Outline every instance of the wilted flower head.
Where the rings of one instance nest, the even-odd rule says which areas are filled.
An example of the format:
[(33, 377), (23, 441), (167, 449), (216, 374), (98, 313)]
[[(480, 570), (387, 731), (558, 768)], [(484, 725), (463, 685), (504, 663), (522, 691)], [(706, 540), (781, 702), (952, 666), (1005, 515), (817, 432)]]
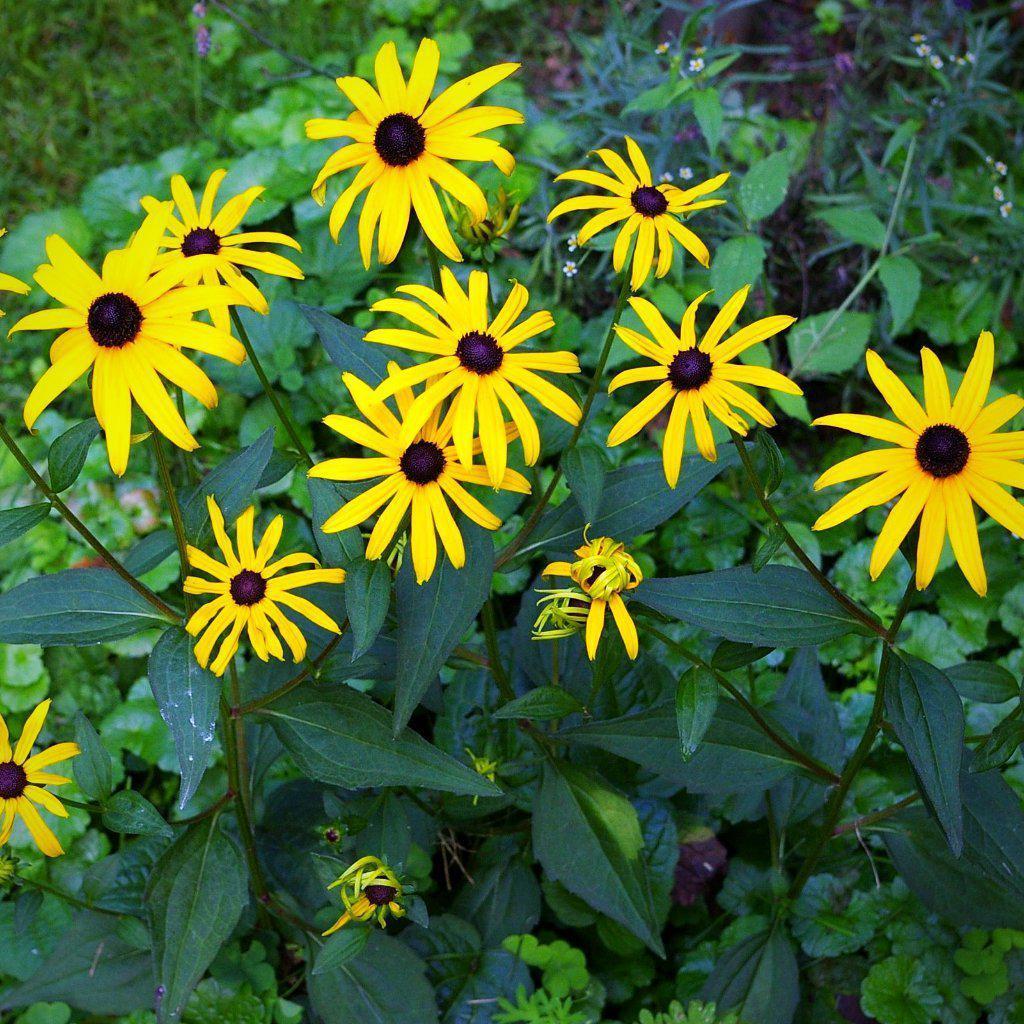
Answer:
[(400, 917), (405, 915), (406, 909), (403, 900), (405, 889), (397, 874), (379, 858), (374, 856), (365, 856), (355, 862), (327, 888), (338, 890), (346, 912), (322, 935), (327, 936), (339, 930), (351, 921), (367, 922), (375, 918), (381, 927), (385, 927), (388, 915)]

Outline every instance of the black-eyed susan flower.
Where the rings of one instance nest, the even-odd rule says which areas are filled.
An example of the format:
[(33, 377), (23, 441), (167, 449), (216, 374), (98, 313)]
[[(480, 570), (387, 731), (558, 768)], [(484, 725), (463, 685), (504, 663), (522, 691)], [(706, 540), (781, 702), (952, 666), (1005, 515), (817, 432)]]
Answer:
[(698, 308), (708, 292), (699, 296), (686, 309), (678, 333), (672, 330), (656, 307), (646, 299), (635, 297), (629, 303), (651, 336), (618, 324), (614, 327), (621, 341), (654, 364), (620, 372), (610, 381), (609, 392), (630, 384), (657, 381), (659, 385), (614, 425), (606, 442), (612, 448), (633, 436), (672, 402), (663, 445), (663, 462), (667, 483), (676, 487), (690, 423), (698, 450), (704, 458), (714, 462), (718, 456), (707, 412), (741, 435), (748, 432), (744, 414), (765, 427), (775, 426), (775, 418), (743, 385), (755, 385), (797, 396), (802, 393), (798, 386), (776, 370), (733, 362), (742, 352), (788, 328), (796, 319), (781, 314), (756, 321), (725, 337), (744, 305), (750, 288), (744, 287), (734, 294), (719, 311), (698, 344), (695, 324)]
[(376, 919), (381, 928), (385, 927), (388, 916), (401, 917), (406, 914), (404, 899), (409, 889), (389, 866), (376, 856), (366, 856), (356, 861), (328, 887), (329, 891), (337, 888), (346, 912), (322, 935), (329, 936), (352, 921), (361, 923)]
[[(156, 270), (183, 261), (194, 268), (182, 279), (185, 285), (216, 285), (222, 282), (244, 296), (248, 304), (260, 314), (268, 313), (268, 304), (261, 292), (244, 274), (244, 268), (297, 280), (303, 279), (303, 272), (293, 261), (276, 253), (248, 248), (252, 245), (270, 244), (281, 245), (302, 252), (299, 243), (286, 234), (270, 231), (237, 231), (253, 203), (264, 191), (263, 186), (253, 186), (227, 200), (215, 211), (218, 192), (227, 171), (219, 168), (210, 175), (198, 206), (187, 180), (179, 174), (173, 176), (169, 185), (177, 214), (167, 218), (168, 235), (160, 242), (164, 250), (153, 265)], [(212, 323), (221, 330), (230, 333), (231, 327), (229, 308), (226, 304), (209, 306)], [(148, 213), (162, 205), (154, 197), (146, 196), (140, 201)]]
[(524, 121), (519, 111), (497, 106), (468, 107), (476, 98), (511, 75), (520, 66), (516, 62), (496, 65), (457, 81), (432, 100), (440, 57), (436, 42), (424, 38), (419, 47), (407, 82), (399, 65), (395, 44), (387, 41), (377, 53), (375, 63), (376, 88), (360, 77), (337, 78), (337, 85), (356, 109), (345, 119), (314, 118), (305, 125), (309, 139), (348, 138), (353, 141), (329, 157), (313, 184), (312, 195), (322, 205), (329, 177), (358, 166), (355, 177), (337, 199), (330, 214), (329, 228), (336, 241), (357, 197), (367, 191), (359, 220), (359, 242), (364, 265), (369, 267), (375, 230), (379, 260), (386, 264), (397, 258), (413, 211), (429, 240), (448, 258), (459, 262), (461, 254), (450, 232), (435, 189), (435, 184), (469, 209), (477, 221), (486, 218), (488, 202), (479, 186), (453, 165), (453, 161), (491, 162), (508, 176), (514, 168), (513, 156), (492, 139), (479, 137), (479, 133)]
[[(495, 531), (502, 522), (464, 488), (463, 483), (486, 484), (490, 478), (485, 467), (462, 464), (450, 442), (454, 409), (442, 420), (437, 406), (408, 441), (403, 441), (404, 427), (414, 400), (412, 389), (401, 387), (395, 393), (400, 420), (365, 382), (348, 373), (342, 377), (364, 420), (333, 414), (324, 419), (325, 424), (346, 438), (377, 453), (369, 458), (332, 458), (318, 464), (309, 471), (309, 476), (339, 481), (382, 480), (346, 503), (322, 525), (326, 534), (358, 526), (383, 508), (371, 533), (365, 554), (371, 561), (385, 555), (407, 512), (411, 513), (410, 544), (417, 583), (430, 579), (436, 564), (438, 535), (452, 565), (460, 569), (465, 563), (465, 550), (461, 533), (449, 507), (449, 502), (481, 527)], [(500, 488), (527, 494), (531, 486), (521, 474), (507, 468), (499, 482)], [(393, 362), (388, 369), (391, 377), (400, 371)], [(473, 444), (474, 454), (479, 452), (479, 440)], [(508, 435), (509, 425), (502, 424)]]
[(40, 851), (47, 857), (61, 856), (64, 852), (56, 837), (40, 815), (36, 805), (61, 819), (69, 815), (60, 800), (43, 787), (50, 786), (58, 787), (69, 783), (70, 779), (44, 770), (76, 756), (81, 752), (73, 741), (53, 744), (30, 757), (32, 749), (43, 727), (51, 702), (46, 699), (30, 713), (17, 744), (12, 748), (7, 723), (0, 713), (0, 808), (3, 814), (0, 829), (0, 847), (9, 841), (17, 817), (21, 817)]
[[(256, 545), (253, 530), (255, 512), (252, 505), (241, 514), (236, 523), (237, 552), (226, 532), (223, 515), (212, 496), (206, 498), (213, 534), (225, 562), (220, 562), (191, 545), (186, 551), (191, 566), (214, 579), (188, 575), (184, 582), (185, 593), (216, 596), (192, 615), (186, 629), (193, 637), (202, 634), (193, 651), (198, 662), (205, 669), (216, 642), (223, 636), (218, 653), (209, 667), (215, 675), (222, 675), (238, 648), (242, 630), (246, 630), (252, 649), (261, 660), (284, 659), (281, 637), (287, 643), (296, 664), (305, 657), (307, 644), (301, 629), (281, 609), (290, 609), (329, 632), (340, 633), (338, 622), (311, 602), (293, 592), (297, 589), (314, 584), (343, 584), (346, 572), (339, 568), (321, 568), (315, 556), (299, 552), (271, 561), (282, 536), (283, 518), (276, 515)], [(302, 563), (314, 568), (283, 573)]]
[[(31, 289), (29, 285), (10, 275), (5, 273), (0, 273), (0, 291), (21, 295), (28, 295)], [(6, 234), (6, 228), (0, 228), (0, 239)], [(0, 307), (0, 318), (5, 315), (3, 309)]]
[[(609, 607), (627, 653), (632, 660), (638, 656), (639, 646), (637, 631), (621, 594), (636, 588), (643, 580), (642, 570), (623, 544), (607, 536), (590, 541), (584, 531), (584, 543), (574, 551), (577, 557), (574, 562), (558, 561), (549, 563), (543, 571), (544, 576), (569, 577), (578, 590), (566, 590), (562, 595), (566, 602), (574, 602), (578, 609), (587, 606), (585, 640), (588, 658), (595, 660), (607, 613)], [(535, 625), (535, 638), (546, 638)]]
[(1024, 432), (998, 432), (1024, 408), (1024, 398), (1007, 395), (986, 405), (993, 371), (994, 346), (991, 332), (981, 332), (973, 358), (952, 400), (945, 370), (931, 349), (920, 350), (924, 382), (924, 408), (874, 351), (867, 352), (866, 361), (870, 378), (900, 422), (870, 415), (835, 414), (817, 418), (813, 424), (838, 427), (872, 439), (890, 442), (894, 447), (864, 452), (838, 463), (819, 477), (814, 489), (870, 476), (875, 478), (852, 489), (815, 522), (814, 530), (831, 528), (872, 506), (880, 506), (899, 496), (875, 542), (868, 570), (873, 580), (881, 574), (918, 518), (920, 522), (916, 562), (916, 588), (925, 589), (934, 576), (947, 534), (955, 557), (969, 584), (981, 596), (987, 592), (987, 580), (977, 533), (974, 504), (1018, 537), (1024, 536), (1024, 508), (1005, 488), (1024, 487)]
[(707, 268), (711, 256), (706, 244), (680, 220), (697, 211), (724, 204), (724, 199), (702, 199), (720, 188), (730, 176), (724, 173), (685, 190), (664, 182), (655, 185), (646, 158), (633, 139), (626, 136), (625, 140), (632, 167), (614, 150), (600, 149), (595, 152), (614, 176), (587, 169), (571, 170), (558, 176), (555, 181), (575, 181), (606, 190), (610, 195), (581, 195), (562, 201), (549, 213), (548, 222), (566, 213), (583, 210), (598, 210), (576, 234), (576, 244), (582, 246), (601, 231), (624, 222), (618, 232), (612, 255), (614, 269), (617, 273), (625, 267), (632, 239), (636, 239), (631, 268), (631, 289), (636, 292), (648, 278), (653, 266), (657, 278), (665, 277), (671, 266), (676, 242)]
[(408, 321), (414, 329), (383, 328), (368, 331), (366, 340), (433, 355), (433, 359), (396, 373), (376, 388), (376, 398), (383, 399), (400, 388), (418, 385), (429, 378), (437, 378), (417, 397), (405, 418), (401, 441), (408, 443), (435, 410), (453, 393), (452, 440), (464, 466), (472, 465), (473, 439), (478, 435), (492, 487), (499, 487), (508, 461), (504, 416), (506, 411), (520, 434), (526, 463), (535, 464), (540, 452), (540, 437), (534, 418), (518, 393), (517, 388), (534, 397), (540, 404), (574, 426), (582, 414), (576, 402), (537, 373), (579, 373), (578, 357), (568, 351), (517, 351), (518, 345), (554, 327), (553, 317), (544, 309), (518, 321), (530, 297), (526, 288), (516, 282), (499, 312), (492, 319), (489, 312), (489, 280), (487, 272), (472, 271), (465, 292), (451, 271), (443, 267), (441, 292), (422, 285), (402, 285), (397, 290), (419, 301), (397, 297), (380, 300), (372, 306), (373, 311), (394, 313)]
[(8, 334), (26, 330), (62, 330), (49, 350), (51, 364), (30, 393), (24, 409), (24, 421), (30, 430), (41, 413), (63, 392), (92, 368), (92, 395), (95, 414), (104, 430), (110, 464), (117, 476), (126, 471), (132, 435), (132, 402), (136, 402), (155, 428), (181, 449), (192, 450), (199, 447), (166, 389), (163, 379), (184, 389), (209, 409), (217, 404), (217, 391), (205, 372), (183, 353), (183, 348), (211, 354), (239, 365), (246, 358), (243, 346), (228, 333), (194, 319), (195, 312), (219, 305), (245, 304), (245, 298), (231, 287), (203, 285), (186, 288), (179, 283), (189, 271), (183, 262), (153, 273), (171, 204), (167, 202), (149, 214), (127, 247), (107, 254), (99, 275), (58, 235), (48, 236), (46, 249), (50, 262), (37, 268), (35, 281), (63, 306), (31, 313), (16, 323)]

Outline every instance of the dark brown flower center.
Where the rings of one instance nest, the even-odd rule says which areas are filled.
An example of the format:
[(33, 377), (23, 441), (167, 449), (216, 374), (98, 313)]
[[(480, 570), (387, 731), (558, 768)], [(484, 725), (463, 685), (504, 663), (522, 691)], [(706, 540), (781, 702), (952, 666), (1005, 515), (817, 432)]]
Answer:
[(141, 327), (143, 318), (141, 310), (134, 300), (122, 293), (112, 292), (97, 297), (90, 306), (87, 317), (87, 327), (94, 341), (99, 345), (106, 348), (119, 348), (135, 339)]
[(699, 389), (711, 379), (712, 373), (712, 363), (709, 355), (697, 349), (690, 349), (678, 352), (669, 365), (667, 373), (668, 380), (677, 391), (689, 391)]
[(373, 884), (367, 886), (364, 890), (364, 894), (371, 904), (378, 907), (390, 903), (397, 891), (393, 886), (382, 884)]
[(927, 473), (936, 478), (944, 478), (958, 474), (966, 467), (970, 454), (970, 445), (967, 437), (963, 431), (954, 426), (946, 424), (938, 424), (927, 427), (919, 436), (915, 449), (915, 456), (921, 468)]
[(440, 447), (433, 442), (422, 440), (411, 443), (400, 458), (400, 469), (411, 482), (418, 484), (432, 483), (440, 477), (446, 466), (446, 459)]
[(250, 606), (258, 603), (264, 597), (267, 587), (266, 581), (261, 574), (249, 569), (244, 569), (230, 580), (230, 594), (235, 604), (241, 606)]
[(494, 337), (484, 332), (471, 331), (461, 337), (457, 344), (456, 353), (464, 368), (483, 376), (495, 371), (503, 364), (504, 352)]
[(646, 217), (654, 217), (665, 213), (668, 208), (668, 201), (661, 191), (653, 186), (640, 186), (631, 193), (630, 200), (636, 212)]
[(182, 240), (180, 248), (182, 253), (187, 257), (202, 255), (215, 255), (220, 251), (221, 245), (220, 236), (209, 227), (197, 227), (188, 232)]
[(9, 760), (9, 762), (0, 763), (0, 799), (15, 799), (22, 795), (27, 785), (27, 775), (24, 768), (19, 764)]
[(424, 153), (426, 136), (425, 130), (415, 117), (404, 113), (395, 113), (386, 116), (379, 123), (374, 134), (374, 146), (381, 159), (389, 166), (407, 166)]

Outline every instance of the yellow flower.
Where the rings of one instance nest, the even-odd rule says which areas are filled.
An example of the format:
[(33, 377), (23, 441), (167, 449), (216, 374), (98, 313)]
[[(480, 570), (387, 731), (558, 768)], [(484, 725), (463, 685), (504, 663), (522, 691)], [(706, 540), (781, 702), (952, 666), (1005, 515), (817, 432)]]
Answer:
[(209, 409), (217, 404), (217, 391), (205, 372), (183, 354), (182, 348), (212, 354), (239, 365), (245, 358), (243, 345), (222, 330), (194, 320), (195, 312), (217, 305), (244, 304), (243, 296), (226, 286), (179, 286), (188, 269), (183, 263), (152, 273), (171, 204), (167, 203), (147, 216), (126, 249), (108, 253), (98, 276), (59, 235), (48, 236), (46, 249), (50, 262), (37, 268), (35, 281), (63, 306), (32, 313), (18, 321), (9, 331), (61, 329), (50, 350), (51, 365), (30, 392), (23, 415), (30, 430), (41, 412), (91, 368), (94, 411), (105, 433), (110, 465), (118, 476), (125, 472), (129, 456), (133, 398), (156, 429), (181, 449), (193, 450), (198, 447), (160, 377), (184, 389)]
[(622, 597), (622, 593), (636, 588), (643, 580), (642, 570), (622, 543), (605, 536), (589, 541), (584, 531), (584, 545), (576, 549), (577, 560), (573, 562), (556, 561), (548, 564), (542, 575), (569, 577), (580, 589), (582, 595), (589, 603), (585, 638), (588, 657), (594, 661), (605, 623), (606, 609), (610, 608), (628, 656), (633, 660), (637, 657), (639, 648), (637, 632)]
[(376, 88), (358, 77), (340, 77), (336, 83), (356, 109), (347, 119), (316, 118), (306, 122), (306, 134), (310, 139), (348, 138), (354, 141), (335, 152), (325, 163), (312, 188), (313, 197), (323, 205), (328, 177), (357, 166), (360, 170), (333, 205), (328, 226), (335, 241), (358, 195), (368, 189), (359, 220), (359, 240), (364, 266), (370, 265), (373, 236), (379, 221), (378, 254), (381, 263), (391, 263), (399, 254), (413, 210), (428, 239), (447, 257), (458, 262), (462, 257), (448, 227), (434, 188), (435, 183), (482, 220), (488, 212), (483, 190), (450, 161), (491, 161), (507, 176), (514, 168), (514, 157), (494, 140), (476, 136), (497, 127), (522, 123), (523, 115), (509, 108), (494, 106), (467, 107), (472, 101), (519, 69), (517, 63), (498, 64), (452, 84), (431, 101), (440, 59), (438, 45), (431, 39), (422, 39), (407, 83), (403, 75), (393, 41), (384, 44), (375, 57)]
[[(186, 626), (190, 635), (204, 634), (194, 648), (197, 661), (205, 669), (216, 641), (227, 631), (209, 671), (222, 676), (239, 645), (240, 632), (245, 628), (254, 651), (262, 661), (285, 658), (275, 627), (290, 649), (296, 664), (305, 657), (307, 644), (301, 630), (281, 610), (282, 605), (330, 632), (340, 633), (337, 622), (311, 602), (293, 593), (295, 589), (319, 583), (342, 584), (346, 576), (343, 569), (321, 568), (315, 556), (296, 552), (271, 562), (282, 535), (283, 517), (275, 516), (257, 546), (254, 541), (254, 507), (247, 508), (236, 521), (237, 553), (226, 532), (223, 515), (212, 496), (207, 496), (207, 505), (214, 536), (225, 561), (220, 562), (191, 545), (187, 551), (190, 566), (212, 577), (213, 581), (189, 575), (183, 583), (187, 594), (212, 594), (217, 596), (194, 613)], [(309, 563), (315, 568), (279, 575), (283, 570)]]
[[(400, 388), (395, 395), (401, 421), (376, 397), (370, 387), (350, 373), (342, 376), (355, 404), (367, 422), (339, 414), (325, 417), (325, 424), (352, 441), (378, 453), (375, 457), (327, 459), (311, 469), (308, 476), (341, 481), (358, 481), (385, 478), (342, 506), (322, 527), (326, 534), (360, 525), (385, 506), (370, 535), (365, 557), (376, 560), (385, 554), (407, 511), (411, 510), (410, 544), (417, 582), (423, 584), (435, 570), (438, 536), (454, 568), (465, 564), (464, 542), (448, 503), (452, 503), (472, 521), (489, 530), (497, 529), (502, 522), (466, 490), (462, 483), (485, 484), (489, 479), (486, 468), (459, 463), (454, 446), (450, 446), (452, 411), (441, 423), (437, 407), (407, 442), (402, 440), (413, 398), (412, 389)], [(522, 475), (508, 468), (499, 482), (500, 488), (528, 494), (531, 486)], [(393, 362), (388, 368), (391, 376), (399, 371)], [(473, 451), (479, 453), (479, 442), (474, 442)]]
[(677, 335), (654, 305), (644, 298), (631, 298), (630, 304), (652, 337), (618, 324), (614, 327), (620, 339), (654, 364), (621, 372), (610, 382), (609, 392), (636, 382), (660, 381), (659, 385), (614, 425), (606, 442), (611, 448), (632, 437), (671, 402), (672, 406), (663, 443), (663, 463), (667, 482), (674, 488), (678, 481), (689, 421), (692, 425), (697, 448), (705, 459), (715, 462), (717, 453), (706, 410), (731, 429), (744, 436), (748, 428), (743, 413), (767, 428), (776, 425), (773, 415), (740, 385), (757, 385), (797, 396), (802, 393), (799, 387), (776, 370), (733, 363), (742, 352), (789, 327), (796, 319), (790, 316), (773, 316), (758, 320), (724, 339), (746, 301), (748, 286), (735, 293), (720, 310), (698, 344), (695, 327), (697, 308), (709, 292), (702, 293), (686, 309)]
[(388, 914), (398, 917), (404, 916), (406, 912), (403, 902), (404, 888), (396, 873), (377, 857), (365, 856), (354, 863), (327, 888), (339, 888), (345, 912), (323, 935), (328, 936), (339, 930), (351, 921), (365, 922), (376, 918), (380, 926), (385, 927)]
[[(480, 775), (493, 783), (497, 783), (497, 773), (502, 764), (500, 760), (494, 759), (486, 755), (476, 755), (471, 748), (465, 747), (465, 752), (470, 761), (472, 768)], [(478, 804), (479, 796), (474, 796), (473, 801), (474, 807)]]
[(396, 373), (378, 387), (375, 396), (381, 400), (400, 388), (417, 385), (429, 378), (437, 378), (415, 401), (406, 416), (401, 441), (407, 444), (435, 409), (454, 393), (452, 435), (458, 457), (466, 467), (472, 464), (474, 434), (478, 431), (491, 485), (499, 488), (507, 463), (507, 444), (503, 417), (506, 410), (521, 436), (526, 463), (533, 466), (540, 454), (540, 437), (535, 421), (515, 388), (521, 388), (553, 413), (575, 426), (582, 415), (577, 403), (536, 373), (578, 373), (578, 358), (570, 352), (512, 351), (525, 341), (552, 328), (555, 322), (548, 311), (537, 311), (517, 324), (530, 296), (526, 288), (516, 283), (493, 320), (489, 314), (489, 276), (483, 271), (472, 271), (465, 293), (450, 270), (442, 268), (442, 292), (420, 285), (403, 285), (397, 290), (419, 300), (388, 298), (374, 303), (373, 311), (398, 314), (419, 330), (386, 328), (368, 331), (366, 340), (430, 354), (435, 358)]
[[(246, 248), (253, 244), (279, 244), (301, 252), (301, 246), (288, 235), (272, 231), (236, 232), (252, 204), (264, 191), (263, 186), (254, 186), (224, 203), (215, 214), (214, 209), (218, 191), (227, 171), (219, 168), (209, 176), (198, 208), (191, 188), (181, 175), (172, 176), (170, 187), (177, 214), (168, 218), (167, 227), (170, 234), (161, 241), (161, 247), (168, 250), (157, 257), (153, 268), (159, 269), (182, 261), (194, 268), (184, 279), (185, 285), (215, 285), (221, 282), (243, 295), (250, 306), (262, 315), (268, 313), (268, 304), (261, 292), (238, 268), (249, 268), (273, 275), (302, 281), (304, 275), (295, 263), (279, 254)], [(226, 304), (209, 306), (209, 311), (214, 325), (225, 332), (231, 332), (230, 314)], [(148, 195), (141, 200), (144, 210), (150, 212), (160, 207), (162, 203)]]
[(985, 405), (990, 388), (994, 357), (993, 335), (982, 331), (976, 351), (952, 401), (946, 374), (934, 352), (926, 348), (920, 350), (924, 381), (924, 408), (874, 351), (867, 352), (866, 362), (871, 379), (900, 422), (869, 415), (835, 414), (815, 419), (814, 424), (839, 427), (861, 435), (892, 443), (895, 447), (865, 452), (838, 463), (819, 477), (814, 489), (874, 475), (874, 479), (853, 489), (817, 520), (813, 529), (827, 529), (872, 506), (881, 506), (898, 496), (874, 545), (869, 570), (872, 580), (881, 574), (919, 516), (920, 520), (916, 565), (916, 588), (924, 590), (933, 578), (948, 533), (955, 558), (971, 586), (980, 596), (986, 593), (987, 581), (977, 533), (974, 504), (1018, 537), (1024, 536), (1024, 507), (1003, 487), (1024, 487), (1024, 432), (998, 432), (1000, 428), (1024, 408), (1024, 399), (1011, 394)]
[(31, 751), (45, 721), (52, 701), (45, 700), (35, 708), (29, 716), (17, 744), (12, 750), (6, 721), (0, 714), (0, 804), (4, 813), (0, 830), (0, 847), (9, 842), (17, 815), (21, 817), (41, 852), (48, 857), (60, 856), (64, 852), (58, 840), (36, 809), (37, 804), (57, 817), (66, 818), (68, 814), (61, 802), (43, 787), (68, 785), (70, 779), (43, 770), (55, 764), (76, 756), (80, 753), (79, 747), (71, 742), (55, 744), (30, 757)]
[[(28, 295), (31, 289), (29, 285), (10, 275), (4, 273), (0, 273), (0, 291), (5, 291), (21, 295)], [(7, 228), (0, 228), (0, 239), (7, 233)], [(5, 315), (3, 309), (0, 309), (0, 318)]]
[(647, 279), (655, 262), (655, 249), (657, 244), (656, 278), (663, 278), (670, 269), (674, 253), (673, 241), (678, 242), (706, 268), (711, 257), (707, 247), (696, 234), (680, 222), (680, 217), (704, 209), (724, 204), (725, 200), (699, 198), (719, 189), (730, 176), (727, 172), (685, 190), (666, 183), (654, 185), (650, 168), (639, 146), (627, 135), (625, 142), (632, 165), (632, 170), (620, 155), (608, 148), (595, 151), (614, 176), (585, 169), (569, 171), (558, 176), (555, 181), (576, 181), (607, 190), (612, 195), (581, 195), (561, 202), (549, 213), (548, 222), (565, 213), (583, 210), (601, 210), (577, 232), (577, 244), (582, 245), (604, 229), (623, 221), (613, 249), (613, 267), (617, 273), (625, 266), (631, 240), (636, 236), (631, 275), (631, 289), (636, 292)]

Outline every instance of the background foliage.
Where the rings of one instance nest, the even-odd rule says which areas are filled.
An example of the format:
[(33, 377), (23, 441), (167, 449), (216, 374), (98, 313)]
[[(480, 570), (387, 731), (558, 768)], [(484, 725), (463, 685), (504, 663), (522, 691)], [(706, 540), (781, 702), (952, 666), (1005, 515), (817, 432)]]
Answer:
[[(539, 561), (584, 514), (632, 545), (649, 577), (677, 577), (750, 563), (767, 568), (738, 586), (782, 587), (789, 558), (724, 452), (714, 472), (688, 463), (673, 501), (645, 470), (654, 446), (600, 447), (617, 406), (611, 399), (587, 434), (588, 470), (555, 494), (562, 507), (493, 579), (504, 659), (522, 704), (502, 709), (472, 605), (457, 629), (421, 614), (429, 596), (398, 583), (397, 606), (376, 615), (346, 588), (353, 631), (308, 684), (251, 720), (259, 854), (278, 913), (252, 899), (233, 816), (205, 815), (227, 787), (214, 703), (186, 679), (192, 664), (184, 638), (168, 632), (148, 662), (156, 630), (116, 629), (87, 647), (75, 621), (61, 635), (17, 634), (21, 605), (1, 599), (0, 708), (12, 721), (52, 696), (50, 733), (84, 745), (72, 797), (104, 805), (102, 815), (75, 808), (57, 831), (69, 855), (45, 865), (19, 827), (11, 843), (23, 877), (0, 906), (0, 1007), (21, 1024), (114, 1019), (144, 1024), (181, 1006), (185, 1022), (475, 1022), (695, 1024), (817, 1022), (876, 1020), (884, 1024), (1022, 1021), (1024, 870), (1020, 705), (1024, 603), (1019, 540), (993, 528), (981, 530), (990, 594), (978, 599), (948, 562), (905, 619), (900, 672), (924, 694), (924, 708), (886, 707), (889, 727), (851, 791), (840, 833), (792, 906), (785, 894), (815, 835), (827, 789), (765, 739), (731, 699), (696, 726), (685, 702), (701, 681), (653, 641), (634, 666), (612, 647), (590, 672), (576, 639), (553, 648), (529, 641)], [(510, 184), (490, 170), (479, 177), (523, 204), (499, 265), (555, 314), (554, 347), (572, 349), (592, 369), (615, 292), (606, 251), (571, 252), (567, 227), (546, 225), (553, 175), (627, 129), (675, 180), (733, 170), (728, 206), (703, 217), (714, 259), (709, 271), (681, 265), (651, 295), (670, 316), (709, 285), (721, 297), (750, 282), (756, 308), (801, 318), (771, 355), (805, 387), (806, 399), (782, 399), (775, 501), (787, 525), (841, 588), (887, 621), (911, 572), (901, 558), (873, 585), (866, 566), (880, 511), (818, 536), (807, 528), (827, 502), (809, 486), (822, 466), (853, 450), (806, 426), (814, 413), (874, 408), (861, 359), (868, 342), (911, 379), (922, 343), (962, 368), (981, 328), (995, 332), (1000, 386), (1020, 391), (1022, 236), (1014, 183), (1021, 173), (1021, 12), (1014, 3), (727, 3), (702, 12), (687, 4), (296, 0), (197, 5), (74, 0), (0, 8), (5, 146), (0, 270), (29, 278), (52, 231), (93, 255), (123, 241), (137, 223), (139, 196), (165, 193), (168, 175), (231, 166), (225, 190), (268, 185), (249, 222), (296, 234), (306, 282), (263, 281), (272, 313), (245, 317), (255, 346), (311, 446), (328, 447), (319, 417), (345, 405), (330, 347), (345, 341), (335, 320), (318, 332), (297, 303), (321, 308), (362, 329), (370, 302), (427, 270), (414, 246), (393, 267), (363, 272), (349, 231), (335, 247), (307, 190), (325, 151), (303, 137), (306, 118), (339, 110), (329, 70), (366, 74), (386, 38), (408, 59), (423, 33), (438, 39), (447, 75), (522, 56), (525, 71), (495, 93), (526, 113), (526, 126), (505, 133), (520, 163)], [(816, 631), (812, 598), (801, 615), (762, 620), (762, 636), (714, 620), (662, 628), (702, 651), (745, 697), (829, 769), (840, 768), (864, 727), (877, 677), (877, 644), (847, 629)], [(28, 450), (79, 515), (158, 592), (177, 581), (175, 549), (145, 460), (114, 482), (92, 429), (74, 435), (86, 458), (66, 460), (83, 399), (74, 392), (42, 417)], [(239, 510), (257, 489), (261, 511), (286, 513), (285, 544), (312, 551), (315, 504), (251, 368), (217, 369), (225, 393), (217, 412), (190, 411), (204, 469), (227, 465)], [(321, 947), (287, 916), (325, 926), (333, 919), (324, 885), (364, 852), (401, 864), (422, 898), (411, 924)], [(46, 510), (0, 554), (5, 592), (34, 577), (93, 566), (91, 554)], [(940, 740), (914, 752), (937, 687), (915, 658), (946, 672), (965, 707), (967, 748), (963, 775)], [(5, 420), (12, 429), (45, 357), (32, 336), (17, 335), (0, 365)], [(15, 461), (0, 460), (2, 507), (39, 502)], [(491, 540), (467, 535), (472, 554), (458, 590), (489, 585)], [(251, 665), (244, 680), (248, 700), (275, 688), (290, 670)], [(498, 760), (498, 792), (473, 771), (467, 750)], [(395, 742), (385, 705), (400, 707), (414, 729)], [(509, 497), (505, 528), (493, 541), (500, 551), (522, 523)], [(535, 695), (555, 674), (563, 694), (552, 712)], [(439, 662), (409, 661), (425, 648), (444, 654)], [(545, 759), (529, 729), (559, 752)]]

